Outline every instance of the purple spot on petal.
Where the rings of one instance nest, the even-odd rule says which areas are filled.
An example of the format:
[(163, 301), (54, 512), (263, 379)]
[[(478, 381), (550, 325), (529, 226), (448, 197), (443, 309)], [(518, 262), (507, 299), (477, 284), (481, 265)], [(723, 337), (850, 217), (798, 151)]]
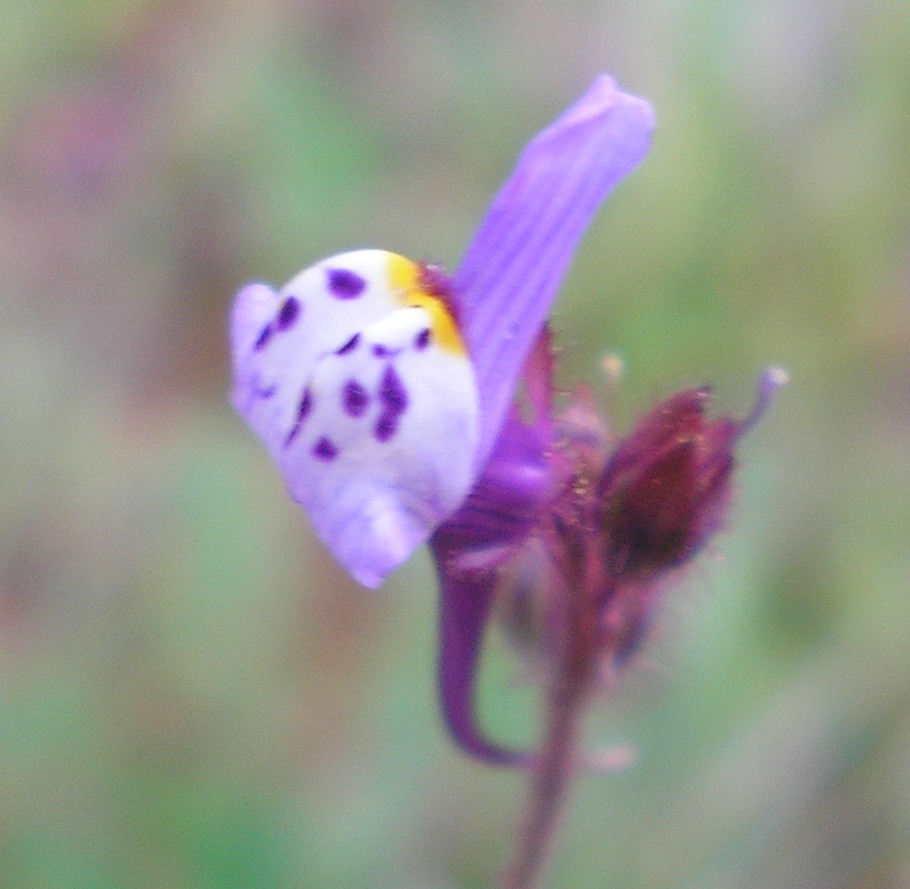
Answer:
[(293, 296), (288, 296), (281, 305), (276, 321), (278, 330), (281, 331), (286, 331), (294, 324), (300, 314), (301, 306), (297, 298)]
[(393, 366), (389, 363), (380, 382), (379, 398), (383, 406), (383, 410), (376, 422), (373, 432), (376, 439), (381, 442), (385, 442), (392, 438), (397, 430), (401, 416), (407, 408), (408, 398), (406, 390), (401, 380)]
[(361, 417), (366, 410), (369, 402), (369, 397), (367, 392), (363, 386), (356, 380), (350, 380), (345, 385), (342, 391), (342, 399), (343, 407), (346, 413), (353, 417)]
[(380, 383), (379, 394), (380, 400), (389, 412), (396, 414), (403, 413), (408, 404), (408, 398), (406, 390), (394, 367), (390, 364), (386, 368)]
[(387, 347), (381, 344), (374, 344), (372, 347), (372, 352), (375, 357), (383, 358), (388, 357), (393, 354)]
[(298, 407), (297, 422), (301, 422), (309, 413), (312, 409), (313, 399), (312, 393), (309, 387), (304, 387)]
[(270, 323), (264, 327), (255, 341), (253, 347), (254, 351), (258, 351), (264, 348), (271, 336), (272, 332), (272, 327)]
[(350, 353), (356, 348), (359, 343), (360, 337), (360, 333), (355, 333), (346, 343), (336, 350), (335, 355), (342, 355)]
[(386, 411), (381, 414), (376, 423), (373, 430), (375, 438), (381, 442), (386, 442), (393, 436), (397, 429), (399, 421), (399, 414), (391, 411)]
[(308, 387), (304, 387), (298, 407), (296, 419), (285, 440), (284, 447), (289, 447), (298, 433), (302, 425), (303, 421), (310, 412), (313, 404), (313, 399), (311, 391)]
[(366, 288), (366, 281), (359, 274), (347, 269), (328, 269), (327, 272), (329, 289), (334, 296), (340, 299), (352, 299), (361, 295)]
[(317, 459), (325, 462), (329, 462), (337, 457), (339, 452), (338, 448), (329, 438), (322, 436), (317, 440), (312, 449), (312, 455)]
[(419, 351), (425, 350), (429, 345), (431, 337), (431, 332), (429, 328), (425, 328), (419, 332), (415, 338), (414, 343), (414, 347)]

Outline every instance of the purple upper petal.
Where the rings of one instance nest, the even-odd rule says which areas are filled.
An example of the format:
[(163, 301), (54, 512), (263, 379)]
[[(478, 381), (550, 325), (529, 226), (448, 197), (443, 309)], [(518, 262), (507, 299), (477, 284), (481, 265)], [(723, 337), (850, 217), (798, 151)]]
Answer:
[(516, 381), (532, 343), (543, 325), (571, 257), (596, 210), (615, 185), (640, 162), (648, 150), (653, 123), (652, 110), (646, 101), (619, 91), (610, 76), (599, 76), (583, 97), (529, 143), (518, 160), (517, 167), (490, 207), (463, 259), (454, 281), (466, 340), (473, 361), (481, 399), (481, 438), (477, 461), (478, 473), (486, 462), (511, 403)]

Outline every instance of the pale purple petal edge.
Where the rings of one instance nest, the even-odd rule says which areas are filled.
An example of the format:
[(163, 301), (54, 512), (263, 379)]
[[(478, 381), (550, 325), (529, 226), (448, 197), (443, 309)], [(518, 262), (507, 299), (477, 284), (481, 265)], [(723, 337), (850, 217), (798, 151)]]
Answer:
[(515, 170), (494, 201), (467, 250), (454, 280), (467, 345), (473, 360), (481, 398), (481, 433), (477, 471), (484, 466), (512, 401), (516, 382), (530, 347), (544, 323), (572, 255), (596, 211), (613, 188), (642, 160), (650, 146), (654, 114), (648, 102), (619, 90), (611, 77), (601, 74), (581, 98), (528, 144), (519, 158)]

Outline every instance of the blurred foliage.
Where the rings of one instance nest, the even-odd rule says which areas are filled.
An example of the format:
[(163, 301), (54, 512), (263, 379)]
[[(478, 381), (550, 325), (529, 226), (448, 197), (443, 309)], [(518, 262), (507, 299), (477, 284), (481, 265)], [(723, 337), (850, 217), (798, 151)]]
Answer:
[[(787, 366), (794, 381), (743, 447), (737, 511), (727, 535), (672, 596), (645, 658), (592, 724), (591, 745), (630, 740), (641, 754), (629, 772), (580, 780), (551, 884), (555, 887), (910, 887), (910, 246), (910, 5), (894, 0), (847, 3), (616, 0), (367, 3), (359, 0), (135, 2), (42, 0), (4, 6), (0, 43), (0, 410), (0, 884), (5, 888), (486, 887), (505, 861), (523, 799), (523, 777), (469, 763), (444, 738), (434, 703), (434, 578), (422, 554), (376, 595), (355, 588), (315, 542), (256, 442), (229, 409), (225, 317), (235, 287), (251, 277), (279, 282), (324, 254), (369, 243), (452, 264), (521, 145), (605, 68), (654, 103), (660, 125), (653, 153), (599, 216), (567, 281), (556, 316), (564, 382), (594, 378), (607, 349), (626, 359), (626, 378), (615, 393), (598, 384), (620, 429), (658, 397), (686, 383), (713, 381), (719, 405), (744, 410), (763, 364)], [(497, 736), (528, 742), (536, 730), (534, 695), (505, 646), (493, 638), (483, 692), (485, 718)]]

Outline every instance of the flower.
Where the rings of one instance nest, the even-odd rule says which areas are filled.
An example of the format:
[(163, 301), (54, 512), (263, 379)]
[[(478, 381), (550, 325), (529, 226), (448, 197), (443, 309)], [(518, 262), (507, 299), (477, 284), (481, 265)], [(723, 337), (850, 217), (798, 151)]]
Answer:
[(526, 146), (515, 171), (490, 208), (453, 279), (437, 268), (377, 249), (358, 250), (328, 258), (301, 272), (278, 291), (261, 282), (244, 287), (236, 296), (231, 321), (234, 380), (232, 401), (277, 462), (291, 496), (305, 507), (322, 541), (360, 582), (374, 588), (455, 512), (484, 470), (505, 423), (520, 372), (542, 326), (576, 244), (604, 196), (645, 156), (653, 118), (648, 103), (620, 91), (608, 76), (600, 76), (583, 97)]
[[(704, 418), (705, 390), (685, 390), (658, 407), (615, 448), (583, 405), (557, 419), (552, 408), (552, 353), (545, 320), (577, 244), (602, 201), (648, 151), (653, 123), (650, 106), (600, 75), (581, 98), (530, 142), (486, 215), (454, 276), (381, 250), (367, 249), (332, 256), (303, 271), (278, 291), (265, 284), (248, 284), (235, 298), (231, 327), (234, 373), (233, 404), (271, 451), (292, 497), (304, 506), (322, 540), (354, 577), (367, 586), (375, 587), (418, 546), (429, 539), (441, 586), (439, 678), (443, 712), (451, 734), (466, 751), (493, 763), (524, 764), (529, 758), (485, 739), (473, 716), (473, 687), (481, 641), (497, 588), (542, 548), (549, 602), (570, 603), (577, 616), (559, 630), (583, 641), (584, 684), (593, 662), (607, 654), (618, 664), (634, 650), (647, 622), (657, 579), (692, 556), (722, 522), (729, 489), (734, 443), (750, 422)], [(766, 384), (755, 415), (767, 401), (774, 384)], [(523, 386), (524, 414), (515, 405), (520, 382)]]

